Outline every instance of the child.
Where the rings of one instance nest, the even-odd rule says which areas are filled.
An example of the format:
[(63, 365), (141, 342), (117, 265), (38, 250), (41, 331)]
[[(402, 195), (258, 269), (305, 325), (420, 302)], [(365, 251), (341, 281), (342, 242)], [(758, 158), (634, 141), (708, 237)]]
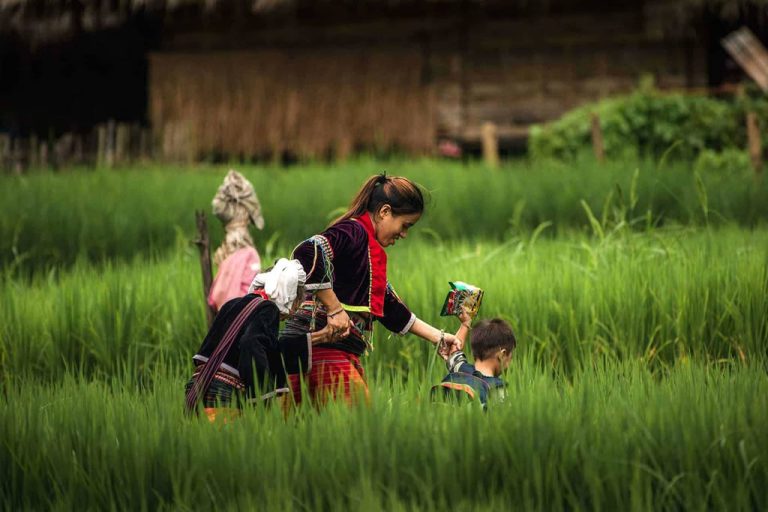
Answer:
[(260, 401), (288, 392), (285, 373), (289, 366), (296, 366), (293, 371), (308, 364), (311, 343), (324, 340), (328, 332), (314, 332), (295, 343), (278, 344), (279, 323), (299, 306), (303, 296), (306, 275), (299, 261), (280, 259), (272, 269), (255, 277), (247, 295), (229, 301), (223, 305), (194, 359), (195, 370), (186, 387), (186, 406), (188, 412), (194, 413), (201, 401), (210, 422), (220, 416), (227, 420), (237, 416), (244, 401)]
[[(441, 352), (449, 372), (440, 384), (432, 388), (432, 398), (463, 397), (479, 400), (484, 410), (490, 398), (503, 398), (505, 384), (498, 376), (509, 366), (516, 344), (516, 340), (509, 324), (501, 319), (496, 318), (488, 320), (482, 320), (474, 327), (471, 339), (471, 348), (475, 361), (475, 365), (469, 364), (463, 351), (457, 350), (450, 354)], [(464, 340), (469, 331), (471, 320), (468, 314), (464, 313), (459, 316), (462, 325), (455, 336)]]

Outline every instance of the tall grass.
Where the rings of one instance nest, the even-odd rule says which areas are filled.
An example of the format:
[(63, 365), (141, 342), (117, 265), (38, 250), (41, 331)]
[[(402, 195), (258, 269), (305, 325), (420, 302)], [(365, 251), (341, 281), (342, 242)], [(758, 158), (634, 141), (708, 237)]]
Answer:
[[(552, 223), (546, 234), (590, 227), (584, 204), (599, 220), (621, 210), (632, 226), (671, 224), (697, 225), (730, 222), (752, 227), (768, 219), (768, 185), (742, 172), (696, 174), (686, 164), (616, 163), (598, 165), (588, 159), (573, 164), (512, 162), (496, 173), (477, 164), (464, 165), (434, 160), (382, 161), (363, 159), (339, 166), (307, 165), (300, 168), (239, 167), (254, 184), (264, 207), (267, 228), (256, 236), (261, 249), (271, 240), (290, 246), (323, 228), (339, 208), (344, 208), (367, 175), (382, 171), (409, 176), (430, 189), (432, 201), (418, 228), (444, 239), (482, 239), (503, 240), (512, 232), (531, 231), (544, 223)], [(58, 174), (42, 173), (19, 177), (0, 176), (0, 266), (35, 271), (61, 264), (71, 264), (81, 255), (95, 261), (114, 258), (130, 259), (133, 255), (161, 253), (172, 247), (178, 233), (193, 237), (195, 209), (210, 210), (210, 201), (224, 175), (226, 167), (199, 167), (191, 169), (153, 167), (110, 171), (77, 171)], [(222, 235), (216, 218), (209, 219), (215, 241)]]
[[(641, 359), (656, 369), (681, 359), (764, 361), (768, 353), (768, 230), (723, 229), (700, 231), (673, 229), (644, 233), (622, 231), (604, 234), (603, 238), (578, 233), (555, 239), (536, 239), (534, 234), (511, 238), (505, 242), (436, 242), (432, 240), (407, 240), (390, 252), (389, 276), (396, 289), (418, 316), (450, 330), (457, 328), (455, 320), (437, 317), (449, 280), (463, 279), (487, 290), (481, 316), (501, 316), (510, 320), (520, 340), (521, 349), (544, 367), (570, 371), (598, 360), (619, 361)], [(69, 370), (90, 375), (109, 376), (124, 371), (146, 379), (157, 361), (187, 362), (205, 333), (201, 280), (195, 250), (181, 242), (168, 256), (96, 265), (82, 260), (70, 269), (29, 278), (4, 277), (0, 291), (0, 368), (6, 379), (34, 375), (41, 378), (58, 378)], [(377, 325), (370, 365), (419, 377), (429, 356), (428, 345), (411, 336), (400, 338)]]
[[(768, 215), (767, 186), (741, 174), (695, 174), (680, 163), (672, 167), (578, 164), (571, 166), (514, 164), (500, 172), (427, 160), (420, 162), (389, 162), (389, 172), (408, 175), (431, 189), (433, 201), (422, 223), (389, 253), (389, 279), (417, 316), (450, 330), (457, 321), (436, 316), (450, 280), (467, 280), (487, 290), (481, 317), (501, 316), (511, 321), (520, 344), (508, 375), (507, 399), (483, 415), (475, 408), (429, 404), (428, 388), (443, 376), (429, 345), (410, 336), (401, 338), (376, 327), (373, 352), (365, 358), (373, 405), (351, 409), (333, 403), (322, 411), (302, 408), (285, 418), (278, 409), (249, 411), (226, 428), (183, 418), (183, 384), (205, 329), (200, 270), (192, 238), (192, 209), (206, 207), (223, 173), (221, 168), (132, 170), (0, 177), (0, 509), (270, 509), (441, 510), (450, 509), (759, 510), (768, 508), (768, 440), (764, 427), (768, 418)], [(295, 242), (323, 227), (335, 209), (346, 203), (364, 177), (381, 169), (378, 162), (366, 160), (332, 168), (310, 166), (299, 169), (246, 168), (263, 201), (268, 229), (257, 241), (265, 261), (287, 254)]]
[(472, 407), (453, 407), (428, 403), (428, 382), (374, 379), (372, 406), (350, 409), (332, 404), (320, 412), (304, 408), (284, 419), (279, 410), (248, 410), (242, 419), (223, 428), (183, 418), (180, 378), (161, 370), (153, 387), (141, 389), (120, 378), (105, 381), (68, 377), (56, 388), (29, 381), (10, 385), (0, 397), (0, 504), (3, 509), (138, 509), (423, 510), (525, 509), (530, 510), (764, 510), (768, 505), (768, 435), (768, 378), (763, 370), (751, 367), (718, 369), (696, 363), (677, 366), (663, 378), (653, 377), (639, 362), (613, 363), (577, 372), (569, 379), (554, 377), (522, 358), (507, 371), (508, 396), (485, 414)]

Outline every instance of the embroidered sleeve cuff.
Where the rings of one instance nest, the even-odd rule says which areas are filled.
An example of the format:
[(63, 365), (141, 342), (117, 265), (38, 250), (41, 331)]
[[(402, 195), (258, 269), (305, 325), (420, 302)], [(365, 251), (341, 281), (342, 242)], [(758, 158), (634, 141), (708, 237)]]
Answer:
[(402, 336), (408, 333), (415, 322), (417, 318), (415, 314), (411, 312), (411, 316), (409, 320), (404, 327), (398, 334)]
[(461, 366), (467, 363), (467, 359), (465, 355), (462, 351), (457, 351), (449, 357), (446, 363), (447, 370), (451, 373), (455, 373), (460, 372)]
[(332, 287), (332, 283), (328, 282), (323, 283), (306, 284), (304, 288), (308, 291), (314, 291), (327, 289), (331, 289)]

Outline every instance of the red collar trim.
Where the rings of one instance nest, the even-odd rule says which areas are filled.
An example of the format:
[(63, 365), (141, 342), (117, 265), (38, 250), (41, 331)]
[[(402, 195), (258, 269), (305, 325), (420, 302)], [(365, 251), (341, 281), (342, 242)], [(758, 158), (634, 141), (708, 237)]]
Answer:
[(263, 289), (257, 289), (252, 292), (252, 293), (258, 296), (265, 300), (270, 300), (269, 296), (266, 293)]
[(369, 215), (367, 213), (354, 219), (363, 225), (368, 236), (368, 248), (370, 268), (369, 301), (369, 306), (373, 315), (379, 317), (383, 317), (384, 302), (387, 286), (387, 279), (386, 275), (387, 263), (387, 255), (383, 248), (376, 239), (374, 227)]

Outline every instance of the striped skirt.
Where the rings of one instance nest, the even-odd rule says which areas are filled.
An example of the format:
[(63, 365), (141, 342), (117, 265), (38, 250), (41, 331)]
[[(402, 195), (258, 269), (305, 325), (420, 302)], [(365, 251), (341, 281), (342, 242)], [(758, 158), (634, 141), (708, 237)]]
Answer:
[(289, 382), (295, 404), (300, 404), (304, 398), (308, 398), (314, 405), (322, 405), (330, 399), (334, 400), (341, 399), (351, 405), (360, 401), (369, 402), (369, 392), (364, 377), (364, 373), (358, 356), (338, 349), (314, 347), (312, 351), (310, 372), (302, 375), (298, 374), (289, 375)]
[[(243, 401), (243, 393), (245, 386), (239, 378), (223, 370), (216, 371), (213, 380), (201, 400), (204, 411), (208, 420), (213, 423), (220, 419), (226, 422), (230, 421), (239, 416)], [(202, 365), (198, 365), (192, 377), (187, 383), (185, 389), (187, 394), (202, 370)]]

